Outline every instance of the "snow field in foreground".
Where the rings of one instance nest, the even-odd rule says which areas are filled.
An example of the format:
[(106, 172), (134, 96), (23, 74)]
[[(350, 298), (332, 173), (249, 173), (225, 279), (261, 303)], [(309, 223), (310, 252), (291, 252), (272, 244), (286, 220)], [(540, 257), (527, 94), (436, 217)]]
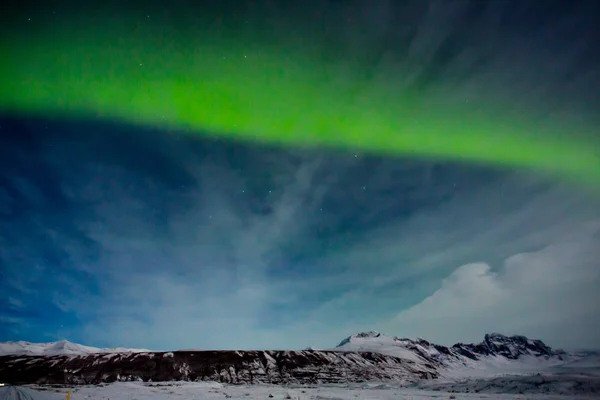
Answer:
[[(598, 399), (597, 395), (579, 395), (575, 397), (571, 395), (541, 394), (455, 393), (417, 389), (398, 388), (391, 385), (354, 385), (290, 387), (261, 385), (245, 386), (232, 386), (211, 382), (172, 382), (150, 383), (125, 382), (94, 386), (83, 386), (71, 389), (71, 400), (179, 400), (222, 399), (325, 400), (344, 400), (348, 399), (373, 400), (393, 400), (464, 399), (498, 399), (563, 400), (576, 398), (581, 400)], [(27, 387), (8, 387), (0, 388), (0, 400), (64, 400), (69, 388), (36, 387), (32, 385)]]

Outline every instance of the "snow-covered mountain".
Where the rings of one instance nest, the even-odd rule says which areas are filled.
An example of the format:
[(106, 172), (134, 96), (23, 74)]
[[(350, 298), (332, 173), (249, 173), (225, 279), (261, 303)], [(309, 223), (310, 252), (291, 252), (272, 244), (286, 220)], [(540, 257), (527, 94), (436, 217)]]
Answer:
[(448, 363), (454, 361), (461, 361), (465, 358), (443, 346), (439, 346), (431, 343), (423, 339), (412, 340), (395, 337), (389, 337), (375, 331), (372, 331), (353, 335), (343, 340), (335, 349), (343, 351), (354, 351), (375, 352), (410, 360), (421, 365), (429, 365), (435, 369)]
[(151, 350), (141, 349), (117, 348), (97, 348), (69, 342), (65, 340), (45, 343), (32, 343), (24, 341), (10, 342), (12, 341), (0, 343), (0, 356), (5, 355), (26, 355), (39, 356), (62, 355), (82, 355), (98, 353), (125, 353), (148, 352)]
[(431, 343), (426, 340), (389, 337), (374, 331), (352, 335), (330, 350), (274, 351), (190, 351), (154, 352), (137, 349), (101, 349), (74, 344), (66, 341), (38, 344), (23, 342), (0, 343), (0, 381), (18, 383), (59, 383), (80, 384), (140, 380), (146, 381), (193, 380), (215, 380), (232, 383), (289, 383), (310, 384), (319, 383), (390, 382), (409, 384), (440, 378), (455, 378), (492, 377), (500, 375), (534, 375), (539, 372), (573, 371), (587, 366), (583, 359), (592, 353), (568, 353), (550, 348), (541, 341), (519, 336), (506, 336), (499, 334), (487, 334), (481, 343), (444, 346)]
[(543, 359), (557, 359), (563, 361), (568, 354), (562, 350), (555, 350), (545, 344), (540, 340), (529, 339), (525, 336), (515, 335), (510, 337), (497, 333), (491, 334), (486, 334), (483, 341), (477, 344), (456, 344), (451, 348), (467, 357), (494, 356), (501, 356), (511, 360), (515, 360), (525, 356), (531, 356)]
[(474, 344), (467, 344), (459, 343), (452, 346), (444, 346), (431, 343), (424, 339), (411, 339), (386, 336), (374, 331), (353, 335), (343, 340), (335, 349), (345, 351), (369, 351), (410, 360), (428, 370), (435, 371), (443, 375), (451, 375), (459, 372), (465, 375), (473, 375), (475, 369), (479, 374), (490, 373), (506, 373), (512, 371), (523, 371), (555, 366), (572, 362), (580, 358), (575, 354), (569, 354), (561, 350), (555, 350), (545, 344), (540, 340), (534, 340), (521, 336), (507, 336), (497, 333), (486, 334), (482, 342)]

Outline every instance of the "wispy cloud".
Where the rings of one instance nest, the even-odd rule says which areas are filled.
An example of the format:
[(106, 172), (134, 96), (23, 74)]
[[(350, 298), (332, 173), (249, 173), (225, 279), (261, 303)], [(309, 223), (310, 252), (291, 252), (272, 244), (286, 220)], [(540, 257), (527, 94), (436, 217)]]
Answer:
[[(33, 174), (22, 173), (20, 179), (29, 183), (9, 185), (9, 193), (24, 208), (2, 223), (4, 232), (13, 232), (2, 254), (6, 306), (2, 315), (16, 328), (21, 318), (33, 327), (90, 344), (105, 346), (133, 346), (153, 348), (281, 348), (332, 345), (351, 332), (373, 328), (404, 336), (424, 336), (440, 341), (475, 340), (488, 329), (542, 336), (558, 344), (592, 343), (597, 337), (597, 328), (582, 321), (594, 311), (583, 304), (578, 335), (556, 330), (557, 324), (575, 323), (569, 307), (593, 300), (589, 285), (598, 267), (593, 258), (598, 237), (581, 227), (600, 218), (599, 200), (586, 190), (526, 174), (443, 162), (372, 158), (357, 154), (289, 151), (150, 135), (139, 147), (139, 162), (131, 159), (122, 132), (116, 132), (111, 145), (105, 144), (105, 135), (80, 138), (74, 142), (52, 139), (63, 147), (46, 147), (35, 157), (40, 168)], [(543, 300), (561, 282), (568, 282), (560, 296), (570, 296), (563, 307)], [(546, 273), (558, 279), (531, 290), (524, 282)], [(515, 306), (519, 301), (532, 305), (526, 310), (540, 317), (524, 324)], [(436, 328), (459, 319), (457, 330)], [(464, 304), (484, 293), (475, 309)], [(540, 258), (553, 260), (553, 265), (540, 265)], [(90, 158), (103, 142), (107, 148)], [(560, 255), (547, 256), (548, 246)], [(494, 311), (493, 325), (485, 312)], [(536, 255), (514, 258), (525, 251)]]
[[(572, 187), (544, 182), (527, 176), (507, 175), (456, 196), (434, 208), (414, 213), (405, 220), (392, 221), (384, 227), (364, 233), (359, 242), (343, 251), (319, 261), (324, 266), (343, 266), (343, 270), (332, 268), (327, 283), (339, 289), (336, 296), (319, 305), (311, 316), (313, 320), (334, 320), (350, 332), (357, 327), (374, 327), (388, 333), (403, 336), (422, 336), (446, 343), (475, 340), (488, 330), (509, 331), (546, 337), (553, 343), (569, 347), (593, 345), (598, 335), (598, 327), (586, 322), (585, 317), (597, 322), (599, 315), (590, 313), (578, 321), (582, 334), (572, 336), (566, 332), (573, 327), (573, 314), (568, 307), (578, 307), (594, 313), (597, 293), (590, 284), (599, 269), (597, 248), (600, 243), (594, 222), (600, 215), (598, 197)], [(564, 290), (552, 294), (552, 286), (541, 286), (538, 291), (522, 286), (509, 287), (523, 277), (539, 274), (541, 282), (546, 273), (565, 284)], [(445, 288), (463, 290), (470, 281), (473, 285), (448, 316), (444, 317)], [(538, 315), (528, 315), (529, 325), (516, 325), (526, 307), (517, 304), (531, 302), (532, 297), (538, 299), (535, 307), (527, 311)], [(503, 302), (493, 296), (506, 285), (511, 294), (511, 302)], [(482, 320), (478, 307), (492, 301), (495, 311)], [(567, 307), (556, 307), (543, 299), (549, 296), (562, 298)], [(513, 272), (507, 281), (494, 277), (510, 268)], [(542, 322), (548, 312), (554, 314), (554, 325)], [(481, 292), (488, 295), (468, 307), (469, 302)], [(522, 252), (532, 252), (532, 256), (517, 262)], [(575, 274), (586, 278), (567, 283)], [(398, 310), (411, 309), (397, 317)], [(460, 317), (455, 324), (452, 320), (457, 313)], [(441, 327), (455, 325), (455, 330)], [(541, 259), (553, 262), (546, 266)], [(562, 256), (547, 255), (551, 251)], [(551, 244), (551, 250), (541, 251)], [(518, 265), (524, 267), (521, 276)], [(471, 325), (459, 321), (473, 321)], [(452, 286), (455, 278), (459, 283)], [(304, 290), (315, 290), (313, 286)]]

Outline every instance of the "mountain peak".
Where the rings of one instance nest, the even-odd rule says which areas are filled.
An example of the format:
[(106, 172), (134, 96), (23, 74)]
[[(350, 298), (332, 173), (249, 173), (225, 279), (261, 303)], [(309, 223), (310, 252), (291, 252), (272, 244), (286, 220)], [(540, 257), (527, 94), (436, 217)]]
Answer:
[(381, 333), (377, 332), (378, 331), (371, 330), (371, 331), (359, 333), (356, 335), (354, 336), (361, 338), (369, 338), (371, 337), (376, 338), (381, 336)]
[(371, 331), (358, 333), (359, 334), (352, 335), (346, 338), (339, 343), (336, 347), (340, 347), (345, 345), (351, 342), (355, 339), (380, 338), (379, 337), (383, 336), (382, 334), (376, 331), (372, 330)]
[(495, 332), (491, 332), (493, 333), (489, 333), (485, 334), (484, 339), (486, 341), (496, 339), (504, 339), (508, 338), (508, 336)]
[(553, 349), (542, 341), (537, 339), (530, 339), (521, 335), (516, 335), (508, 336), (498, 333), (489, 333), (484, 336), (484, 340), (480, 343), (476, 344), (466, 344), (458, 343), (451, 347), (463, 354), (469, 353), (473, 353), (481, 355), (499, 355), (512, 360), (517, 359), (522, 356), (549, 357), (556, 357), (561, 358), (564, 352)]

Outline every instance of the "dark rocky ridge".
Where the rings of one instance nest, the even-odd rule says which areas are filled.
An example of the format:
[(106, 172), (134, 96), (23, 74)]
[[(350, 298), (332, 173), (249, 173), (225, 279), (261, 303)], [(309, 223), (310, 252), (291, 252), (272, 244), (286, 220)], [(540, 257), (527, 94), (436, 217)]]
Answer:
[[(561, 350), (555, 350), (545, 344), (540, 340), (533, 340), (521, 335), (507, 336), (497, 333), (486, 334), (482, 342), (474, 344), (467, 344), (459, 343), (452, 346), (446, 346), (435, 344), (421, 338), (414, 340), (406, 338), (393, 337), (386, 339), (392, 341), (393, 345), (409, 350), (429, 364), (442, 367), (452, 364), (463, 363), (468, 360), (475, 361), (488, 356), (501, 356), (511, 360), (516, 360), (523, 356), (531, 356), (549, 359), (563, 360), (568, 354)], [(341, 342), (336, 348), (343, 348), (351, 345), (355, 339), (367, 339), (374, 342), (385, 336), (375, 331), (361, 333), (348, 337)]]
[(561, 360), (567, 354), (561, 350), (555, 350), (545, 344), (540, 340), (533, 340), (521, 335), (507, 336), (496, 333), (486, 334), (483, 341), (477, 344), (465, 344), (459, 343), (452, 346), (452, 350), (472, 359), (477, 359), (482, 356), (497, 355), (505, 357), (508, 359), (515, 360), (524, 355), (530, 355), (538, 357), (555, 357)]
[(436, 378), (438, 374), (423, 372), (411, 361), (375, 353), (323, 351), (178, 351), (174, 352), (128, 353), (104, 353), (76, 356), (25, 356), (13, 355), (0, 357), (0, 382), (15, 384), (96, 384), (105, 382), (141, 380), (145, 381), (198, 380), (212, 380), (229, 383), (270, 383), (274, 384), (293, 383), (303, 384), (378, 381), (389, 381), (408, 383), (421, 379)]

